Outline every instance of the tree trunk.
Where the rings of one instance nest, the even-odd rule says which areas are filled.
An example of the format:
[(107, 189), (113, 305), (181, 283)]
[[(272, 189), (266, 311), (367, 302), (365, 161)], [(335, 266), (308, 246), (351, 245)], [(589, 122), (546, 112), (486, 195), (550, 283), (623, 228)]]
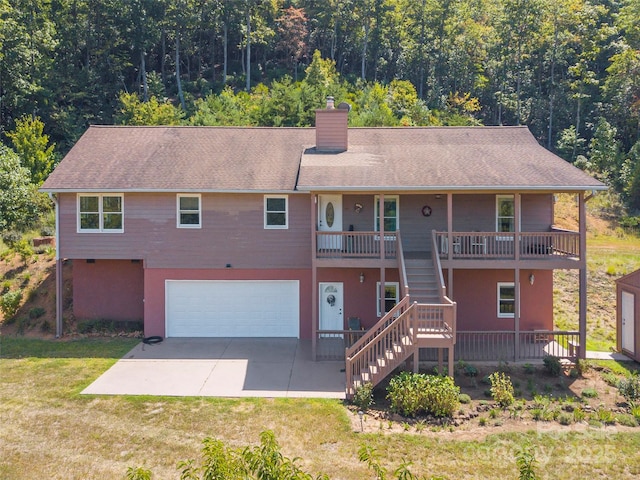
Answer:
[(228, 62), (228, 25), (226, 21), (223, 24), (223, 83), (225, 86), (227, 82)]
[(366, 71), (366, 56), (368, 44), (368, 35), (369, 31), (368, 18), (364, 26), (364, 39), (362, 52), (361, 63), (361, 78), (364, 82)]
[(140, 67), (141, 73), (141, 79), (143, 87), (143, 101), (146, 102), (149, 100), (148, 89), (147, 75), (146, 68), (146, 62), (145, 60), (146, 54), (143, 48), (140, 53), (141, 57)]
[(180, 64), (180, 41), (178, 33), (176, 36), (176, 49), (175, 58), (176, 68), (175, 66), (176, 74), (176, 82), (178, 93), (179, 98), (182, 109), (186, 111), (186, 106), (183, 92), (181, 83)]
[(246, 29), (247, 37), (246, 60), (246, 91), (248, 92), (250, 91), (251, 83), (250, 56), (251, 58), (251, 32), (250, 13), (250, 9), (248, 6), (246, 17), (247, 25), (246, 23), (247, 31)]

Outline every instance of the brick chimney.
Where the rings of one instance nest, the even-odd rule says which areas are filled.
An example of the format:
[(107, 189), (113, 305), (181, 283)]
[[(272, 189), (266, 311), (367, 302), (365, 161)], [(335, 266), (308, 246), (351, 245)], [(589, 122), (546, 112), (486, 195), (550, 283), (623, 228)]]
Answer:
[(335, 108), (333, 97), (327, 97), (327, 105), (326, 109), (320, 109), (316, 110), (316, 150), (322, 152), (341, 152), (348, 150), (348, 119), (349, 105), (345, 103), (341, 103), (338, 108)]

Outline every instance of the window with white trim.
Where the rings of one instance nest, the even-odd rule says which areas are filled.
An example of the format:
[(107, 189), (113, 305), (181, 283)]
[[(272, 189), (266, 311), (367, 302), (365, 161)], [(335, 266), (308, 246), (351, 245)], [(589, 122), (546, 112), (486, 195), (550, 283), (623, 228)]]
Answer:
[(512, 282), (499, 282), (497, 285), (497, 316), (500, 318), (515, 318), (515, 284)]
[(264, 229), (288, 229), (288, 197), (284, 196), (266, 195), (264, 198)]
[(124, 233), (123, 194), (118, 194), (110, 193), (108, 194), (78, 194), (77, 217), (77, 231), (80, 233)]
[[(398, 302), (399, 288), (399, 282), (385, 282), (384, 300), (385, 308), (385, 314), (392, 310)], [(377, 293), (376, 297), (377, 313), (378, 318), (383, 316), (380, 310), (380, 297), (381, 283), (377, 281), (376, 287)]]
[[(384, 198), (383, 217), (384, 232), (396, 232), (399, 228), (399, 196), (385, 196)], [(374, 231), (380, 231), (380, 197), (376, 195), (375, 197), (374, 220)]]
[(496, 195), (496, 232), (515, 232), (515, 201), (513, 195)]
[(201, 194), (177, 194), (177, 228), (201, 228)]

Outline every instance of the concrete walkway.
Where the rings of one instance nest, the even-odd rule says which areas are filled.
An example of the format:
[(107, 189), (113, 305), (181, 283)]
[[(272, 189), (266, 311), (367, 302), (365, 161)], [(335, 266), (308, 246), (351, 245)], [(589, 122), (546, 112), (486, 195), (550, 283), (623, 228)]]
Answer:
[(169, 338), (158, 344), (152, 345), (139, 344), (82, 392), (83, 394), (234, 397), (276, 397), (345, 398), (345, 381), (344, 362), (314, 362), (311, 358), (311, 341), (283, 338), (263, 339), (233, 338)]

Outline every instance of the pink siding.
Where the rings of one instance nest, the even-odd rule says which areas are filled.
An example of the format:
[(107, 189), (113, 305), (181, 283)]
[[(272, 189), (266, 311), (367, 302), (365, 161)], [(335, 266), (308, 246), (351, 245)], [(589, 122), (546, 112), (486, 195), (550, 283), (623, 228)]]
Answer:
[(348, 111), (340, 109), (325, 109), (321, 110), (316, 110), (316, 123), (315, 127), (316, 135), (316, 149), (322, 151), (345, 151), (348, 147), (348, 131), (347, 127), (348, 121)]
[(60, 254), (62, 258), (104, 258), (119, 259), (123, 258), (144, 259), (146, 268), (223, 268), (229, 263), (235, 268), (295, 269), (311, 267), (310, 195), (289, 194), (289, 229), (264, 229), (263, 211), (264, 205), (264, 196), (260, 194), (202, 194), (202, 229), (184, 229), (176, 227), (176, 194), (150, 193), (127, 193), (124, 198), (124, 233), (76, 233), (76, 194), (60, 194)]
[[(497, 318), (497, 282), (514, 282), (514, 272), (510, 270), (454, 270), (453, 295), (457, 304), (458, 330), (514, 330), (514, 320), (507, 318)], [(520, 319), (520, 330), (541, 330), (553, 328), (553, 276), (551, 270), (521, 270), (520, 275), (520, 292), (521, 296)], [(535, 277), (534, 285), (530, 285), (529, 276), (532, 272)]]
[(94, 264), (79, 259), (73, 261), (73, 305), (74, 315), (79, 319), (137, 320), (141, 320), (144, 316), (144, 305), (143, 301), (144, 281), (143, 267), (141, 262), (134, 263), (129, 260), (96, 260)]
[(231, 269), (145, 269), (144, 278), (145, 288), (144, 292), (145, 304), (144, 323), (146, 336), (156, 335), (165, 336), (165, 280), (298, 280), (300, 284), (300, 339), (311, 339), (311, 270), (241, 270), (233, 268)]
[[(376, 291), (376, 284), (380, 278), (380, 269), (353, 269), (323, 268), (318, 270), (317, 278), (319, 282), (342, 282), (344, 289), (344, 313), (345, 329), (348, 317), (356, 316), (361, 318), (362, 325), (366, 328), (370, 328), (378, 321), (376, 301), (377, 296)], [(388, 282), (398, 282), (398, 273), (397, 269), (387, 269), (385, 272), (385, 280)], [(359, 279), (361, 271), (365, 276), (365, 281), (361, 284)]]

